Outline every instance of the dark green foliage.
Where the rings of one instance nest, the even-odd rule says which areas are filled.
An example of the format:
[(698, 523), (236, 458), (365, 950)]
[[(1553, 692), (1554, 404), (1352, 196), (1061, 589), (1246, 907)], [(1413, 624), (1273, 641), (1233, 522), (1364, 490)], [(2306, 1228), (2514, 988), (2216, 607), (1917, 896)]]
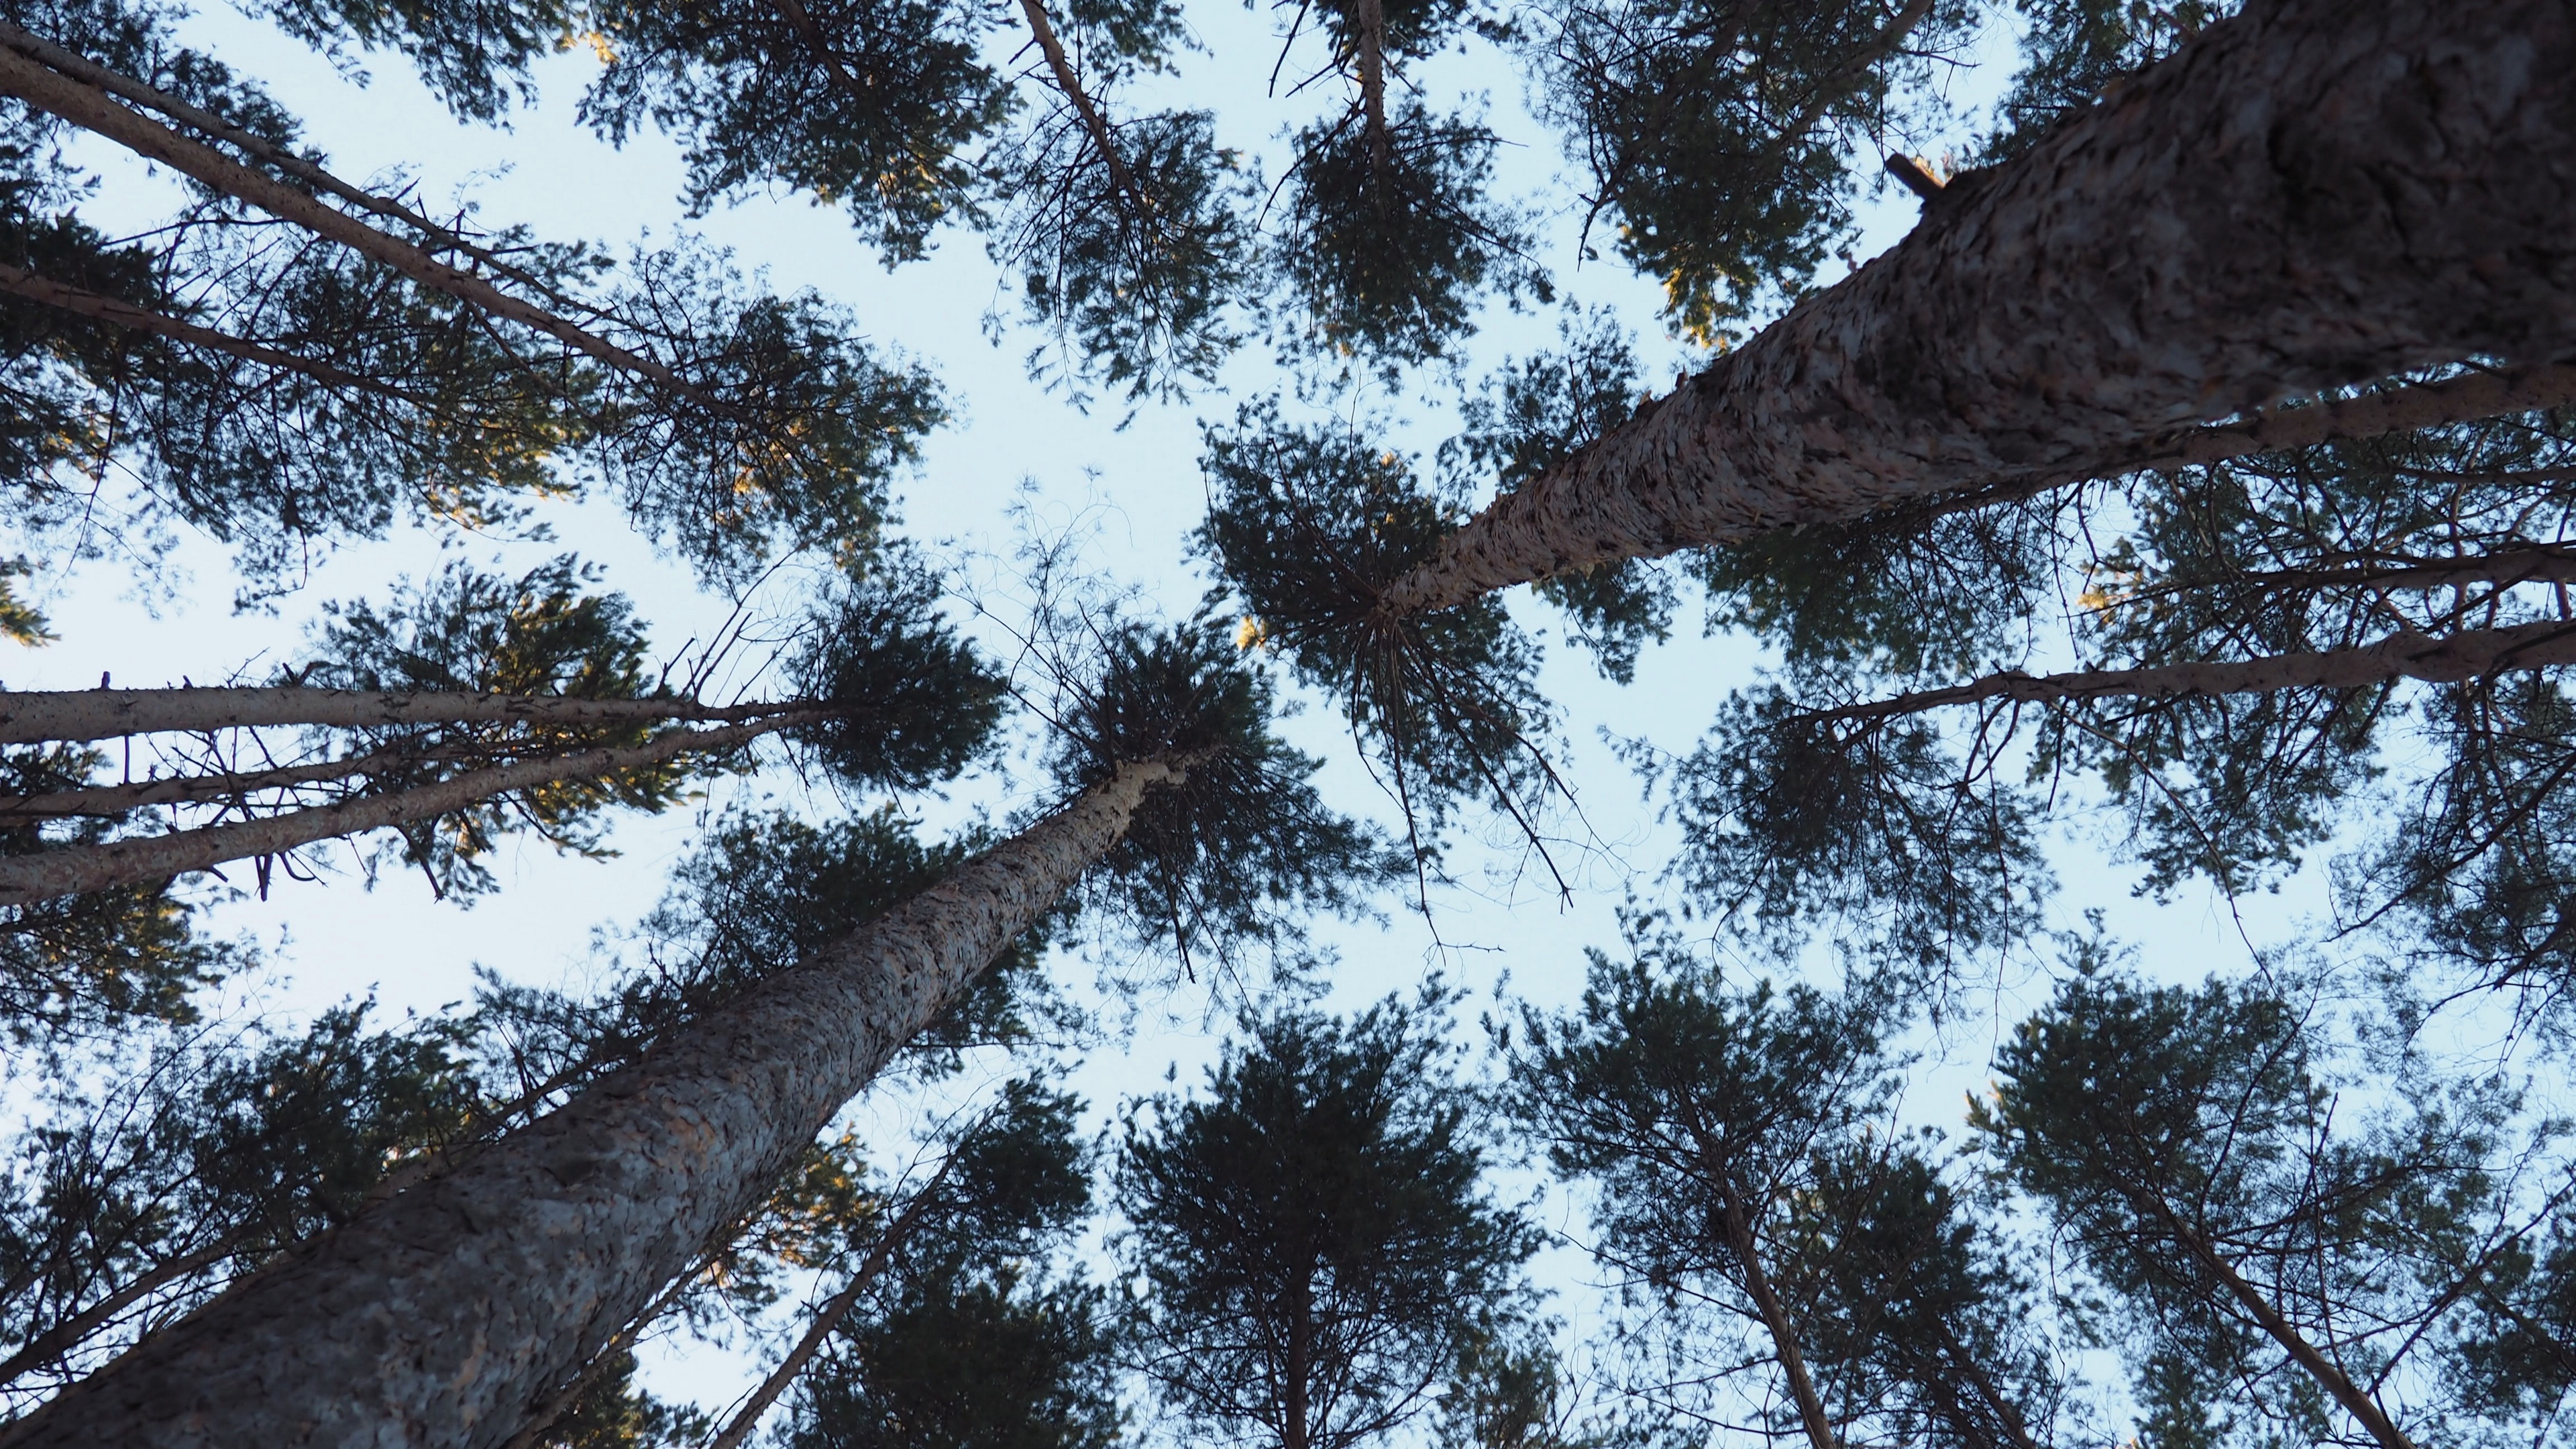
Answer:
[(1267, 401), (1240, 409), (1233, 429), (1209, 428), (1201, 463), (1214, 497), (1196, 539), (1247, 614), (1245, 643), (1276, 641), (1302, 680), (1340, 699), (1360, 744), (1383, 762), (1382, 780), (1407, 812), (1438, 823), (1458, 798), (1482, 790), (1507, 809), (1520, 809), (1546, 788), (1548, 776), (1530, 741), (1547, 728), (1547, 708), (1535, 690), (1536, 652), (1495, 598), (1425, 615), (1392, 620), (1374, 613), (1378, 592), (1426, 556), (1463, 511), (1421, 488), (1400, 456), (1375, 450), (1345, 428), (1286, 425)]
[(1668, 315), (1688, 336), (1712, 342), (1728, 336), (1762, 301), (1796, 293), (1851, 234), (1855, 152), (1876, 172), (1874, 144), (1906, 121), (1906, 87), (1922, 78), (1928, 57), (1961, 47), (1978, 17), (1976, 7), (1953, 0), (1834, 0), (1824, 5), (1757, 0), (1560, 0), (1549, 7), (1539, 60), (1548, 84), (1540, 105), (1592, 171), (1593, 207), (1619, 217), (1618, 250), (1633, 266), (1664, 281)]
[(1124, 1417), (1118, 1406), (1099, 1291), (1076, 1283), (1026, 1288), (1004, 1281), (945, 1285), (898, 1303), (883, 1319), (868, 1323), (810, 1371), (784, 1442), (793, 1449), (1103, 1449), (1117, 1442)]
[(27, 559), (0, 560), (0, 638), (24, 647), (37, 647), (56, 639), (44, 614), (18, 596), (12, 580), (25, 577), (33, 570)]
[(1182, 780), (1150, 789), (1123, 838), (1103, 856), (1075, 892), (1083, 910), (1104, 913), (1116, 931), (1178, 954), (1186, 970), (1203, 953), (1230, 971), (1249, 945), (1300, 955), (1307, 912), (1353, 910), (1369, 891), (1402, 867), (1374, 832), (1325, 808), (1309, 780), (1320, 764), (1272, 734), (1273, 688), (1228, 646), (1210, 620), (1202, 619), (1170, 632), (1115, 624), (1099, 638), (1100, 653), (1078, 677), (1069, 677), (1052, 717), (1058, 736), (1050, 763), (1059, 787), (1068, 794), (1089, 787), (1129, 762), (1167, 761), (1185, 770)]
[(2147, 987), (2106, 962), (2098, 947), (2085, 946), (2053, 1001), (1997, 1052), (1995, 1094), (1971, 1113), (2012, 1183), (2042, 1203), (2119, 1305), (2097, 1329), (2140, 1363), (2152, 1414), (2183, 1438), (2241, 1419), (2245, 1434), (2324, 1439), (2340, 1415), (2323, 1382), (2297, 1368), (2278, 1332), (2294, 1332), (2364, 1384), (2378, 1383), (2456, 1301), (2453, 1275), (2481, 1255), (2474, 1245), (2504, 1213), (2500, 1130), (2514, 1103), (2502, 1083), (2443, 1092), (2400, 1078), (2399, 1099), (2375, 1109), (2338, 1098), (2325, 1079), (2327, 1043), (2316, 1005), (2262, 984)]
[(2212, 21), (2236, 12), (2237, 0), (2018, 0), (2015, 6), (2029, 26), (2023, 42), (2023, 68), (1998, 107), (1999, 130), (1984, 144), (1988, 161), (2000, 161), (2021, 153), (2054, 123), (2088, 106), (2116, 82), (2168, 54)]
[[(389, 1172), (479, 1131), (483, 1104), (452, 1034), (437, 1024), (369, 1031), (364, 1005), (327, 1011), (302, 1035), (193, 1033), (131, 1048), (107, 1083), (92, 1091), (57, 1085), (29, 1130), (13, 1142), (0, 1218), (0, 1340), (22, 1347), (20, 1390), (84, 1372), (110, 1347), (187, 1306), (219, 1282), (360, 1209)], [(46, 1342), (39, 1336), (95, 1307), (97, 1321)], [(131, 1284), (143, 1289), (121, 1308), (109, 1300)]]
[(601, 1369), (597, 1383), (576, 1398), (563, 1414), (532, 1442), (536, 1449), (677, 1449), (695, 1449), (713, 1434), (715, 1427), (706, 1413), (693, 1405), (666, 1403), (634, 1383), (637, 1365), (632, 1351), (618, 1353)]
[(2509, 1244), (2477, 1287), (2473, 1315), (2454, 1347), (2456, 1370), (2453, 1383), (2472, 1412), (2547, 1426), (2562, 1412), (2571, 1393), (2576, 1393), (2576, 1232), (2562, 1213), (2549, 1224), (2545, 1234), (2536, 1230)]
[[(0, 1030), (22, 1045), (41, 1033), (128, 1027), (127, 1017), (148, 1017), (181, 1023), (195, 1018), (191, 996), (244, 963), (240, 948), (199, 936), (189, 905), (173, 897), (166, 881), (0, 909)], [(100, 752), (63, 747), (0, 750), (0, 796), (23, 797), (85, 786), (109, 761)], [(0, 814), (0, 852), (16, 854), (104, 841), (114, 835), (118, 821), (99, 817), (44, 821)]]
[(350, 46), (394, 49), (411, 59), (430, 88), (459, 116), (496, 121), (505, 115), (514, 96), (523, 103), (534, 98), (527, 71), (531, 62), (555, 49), (579, 29), (588, 7), (559, 0), (472, 0), (462, 4), (428, 0), (253, 0), (240, 8), (270, 20), (289, 35), (348, 64), (344, 51)]
[(631, 514), (648, 532), (672, 542), (708, 578), (742, 585), (776, 551), (814, 547), (853, 561), (874, 550), (887, 509), (890, 476), (917, 460), (920, 438), (947, 417), (934, 380), (919, 366), (883, 364), (859, 336), (857, 320), (846, 310), (810, 292), (788, 297), (740, 293), (725, 257), (674, 252), (636, 258), (632, 285), (615, 303), (617, 313), (686, 384), (685, 392), (619, 373), (596, 420), (600, 440), (585, 458), (622, 493)]
[[(635, 698), (660, 690), (643, 672), (643, 628), (622, 596), (585, 593), (597, 575), (566, 554), (513, 581), (455, 563), (424, 585), (399, 581), (381, 606), (365, 601), (327, 606), (313, 661), (292, 677), (316, 686), (396, 692), (469, 690), (601, 698)], [(398, 831), (401, 863), (425, 870), (438, 890), (471, 899), (496, 884), (482, 861), (505, 833), (529, 829), (559, 849), (602, 855), (603, 813), (612, 806), (659, 811), (683, 797), (693, 768), (682, 762), (604, 772), (525, 788)], [(412, 788), (510, 758), (644, 742), (655, 730), (649, 723), (567, 726), (502, 723), (376, 728), (362, 733), (368, 750), (398, 752), (404, 760), (373, 771), (363, 788), (377, 793)]]
[(1495, 139), (1490, 132), (1457, 118), (1438, 118), (1409, 99), (1390, 113), (1382, 167), (1377, 145), (1357, 112), (1302, 130), (1294, 141), (1298, 155), (1286, 198), (1284, 235), (1275, 255), (1284, 278), (1306, 313), (1313, 340), (1346, 354), (1357, 352), (1397, 364), (1447, 357), (1473, 330), (1473, 302), (1488, 285), (1515, 295), (1526, 287), (1547, 296), (1545, 279), (1523, 257), (1529, 243), (1519, 220), (1487, 198)]
[(399, 581), (380, 604), (363, 599), (326, 604), (310, 661), (287, 680), (314, 687), (390, 693), (481, 692), (584, 698), (633, 698), (648, 694), (643, 627), (623, 595), (591, 593), (602, 573), (568, 554), (543, 563), (514, 581), (453, 562), (425, 585)]
[(1675, 812), (1687, 832), (1677, 873), (1727, 919), (1786, 954), (1804, 947), (1817, 920), (1830, 920), (1849, 933), (1840, 939), (1861, 958), (1938, 975), (1968, 958), (2008, 950), (2027, 932), (2050, 882), (2020, 793), (1993, 779), (1991, 758), (1954, 758), (1933, 728), (1911, 718), (1846, 724), (1814, 720), (1775, 687), (1731, 698), (1707, 740), (1674, 768)]
[(1144, 1369), (1192, 1427), (1220, 1439), (1299, 1449), (1346, 1449), (1390, 1432), (1426, 1408), (1464, 1352), (1484, 1342), (1491, 1322), (1517, 1306), (1519, 1266), (1535, 1245), (1528, 1228), (1486, 1198), (1470, 1096), (1457, 1087), (1440, 1037), (1446, 1021), (1436, 992), (1412, 1007), (1393, 997), (1348, 1022), (1298, 1010), (1245, 1020), (1201, 1097), (1159, 1097), (1130, 1111), (1117, 1165), (1118, 1202), (1130, 1225), (1122, 1250), (1144, 1297), (1136, 1331)]
[(1005, 709), (1007, 683), (936, 612), (942, 592), (937, 577), (900, 559), (889, 559), (861, 580), (836, 579), (809, 615), (808, 631), (787, 669), (796, 696), (833, 705), (834, 716), (795, 734), (834, 775), (853, 785), (913, 789), (953, 777), (989, 745)]
[[(1630, 340), (1606, 312), (1568, 318), (1559, 325), (1566, 350), (1508, 363), (1460, 408), (1465, 431), (1441, 445), (1438, 460), (1445, 486), (1461, 496), (1474, 496), (1490, 475), (1497, 492), (1511, 492), (1553, 470), (1632, 415), (1645, 398)], [(1651, 561), (1625, 559), (1540, 581), (1535, 591), (1569, 615), (1575, 626), (1574, 639), (1592, 651), (1603, 674), (1619, 683), (1631, 683), (1638, 653), (1646, 643), (1667, 639), (1674, 600), (1670, 584)]]
[(1519, 1044), (1510, 1050), (1513, 1113), (1547, 1150), (1558, 1171), (1595, 1187), (1593, 1250), (1643, 1312), (1633, 1331), (1639, 1394), (1702, 1423), (1738, 1421), (1717, 1390), (1749, 1368), (1766, 1381), (1785, 1352), (1765, 1323), (1752, 1282), (1758, 1269), (1835, 1422), (1856, 1441), (1884, 1433), (1892, 1442), (1980, 1445), (2018, 1442), (2010, 1426), (2045, 1435), (2059, 1385), (2027, 1318), (2031, 1288), (2005, 1265), (2000, 1245), (1913, 1139), (1888, 1139), (1876, 1122), (1891, 1106), (1900, 1064), (1882, 1046), (1897, 1019), (1865, 994), (1837, 998), (1804, 986), (1734, 985), (1652, 919), (1631, 921), (1633, 960), (1620, 964), (1595, 951), (1581, 1006), (1559, 1017), (1524, 1009)]
[(1779, 650), (1794, 670), (1857, 676), (1853, 688), (1909, 687), (1931, 676), (1947, 680), (2027, 653), (2034, 612), (2044, 608), (2065, 545), (2060, 536), (2061, 510), (2044, 501), (2006, 501), (1985, 507), (1933, 513), (1893, 512), (1856, 524), (1774, 532), (1746, 545), (1692, 552), (1686, 562), (1707, 592), (1707, 631), (1749, 629)]
[(1802, 1305), (1808, 1363), (1839, 1401), (1889, 1427), (1896, 1442), (1978, 1449), (2046, 1442), (2062, 1410), (2067, 1387), (2035, 1322), (2040, 1301), (2030, 1274), (2013, 1266), (2015, 1247), (1972, 1211), (1966, 1195), (1928, 1156), (1938, 1137), (1926, 1132), (1920, 1140), (1865, 1140), (1819, 1156), (1804, 1192), (1792, 1198), (1781, 1234), (1785, 1292)]
[(846, 210), (892, 262), (919, 258), (939, 221), (974, 207), (977, 176), (968, 153), (1003, 124), (1013, 104), (1009, 86), (978, 55), (998, 12), (931, 0), (803, 0), (811, 31), (793, 21), (785, 7), (753, 0), (705, 0), (679, 5), (607, 0), (591, 17), (606, 68), (581, 101), (582, 118), (619, 145), (649, 122), (687, 147), (688, 200), (695, 211), (770, 187), (789, 187)]
[(1053, 1278), (1043, 1269), (1090, 1210), (1090, 1155), (1075, 1134), (1081, 1102), (1023, 1078), (1006, 1084), (1000, 1100), (954, 1142), (937, 1180), (922, 1190), (926, 1210), (892, 1255), (893, 1276), (866, 1300), (803, 1379), (785, 1441), (799, 1449), (1108, 1449), (1125, 1423), (1114, 1383), (1113, 1342), (1100, 1291), (1075, 1277)]
[[(1215, 148), (1212, 113), (1174, 111), (1133, 118), (1111, 126), (1119, 168), (1105, 161), (1094, 136), (1067, 104), (1034, 122), (999, 161), (1008, 206), (987, 245), (996, 262), (1021, 277), (1026, 314), (1054, 334), (1062, 373), (1076, 386), (1096, 382), (1133, 400), (1178, 396), (1188, 382), (1209, 382), (1240, 339), (1225, 317), (1224, 305), (1246, 285), (1254, 240), (1239, 208), (1233, 155)], [(1042, 372), (1049, 348), (1030, 353), (1032, 372)]]

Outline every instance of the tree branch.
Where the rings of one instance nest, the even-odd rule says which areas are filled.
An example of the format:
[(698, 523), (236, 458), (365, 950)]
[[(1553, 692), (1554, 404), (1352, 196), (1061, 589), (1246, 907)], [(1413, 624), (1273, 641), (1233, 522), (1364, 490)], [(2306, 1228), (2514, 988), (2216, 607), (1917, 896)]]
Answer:
[(492, 797), (537, 786), (665, 763), (689, 752), (728, 750), (776, 730), (826, 717), (826, 711), (810, 710), (706, 731), (674, 730), (645, 745), (593, 749), (469, 773), (434, 784), (383, 795), (368, 795), (263, 819), (0, 858), (0, 906), (18, 905), (160, 879), (237, 859), (271, 855), (319, 841), (436, 817)]
[(502, 722), (567, 725), (683, 720), (697, 722), (736, 721), (819, 706), (813, 701), (762, 702), (713, 707), (684, 699), (632, 699), (452, 692), (402, 692), (270, 686), (15, 692), (0, 689), (0, 744), (85, 740), (154, 732), (200, 732), (239, 727), (306, 725), (362, 728), (404, 725)]
[(2269, 692), (2294, 688), (2356, 688), (2408, 678), (2448, 684), (2510, 670), (2576, 663), (2576, 622), (2550, 621), (2493, 630), (2468, 630), (2437, 638), (2406, 631), (2359, 648), (2231, 661), (2203, 662), (2130, 669), (2085, 670), (2040, 676), (2008, 670), (1966, 684), (1812, 712), (1798, 718), (1815, 721), (1879, 719), (1990, 699), (2044, 702), (2111, 696), (2158, 698)]

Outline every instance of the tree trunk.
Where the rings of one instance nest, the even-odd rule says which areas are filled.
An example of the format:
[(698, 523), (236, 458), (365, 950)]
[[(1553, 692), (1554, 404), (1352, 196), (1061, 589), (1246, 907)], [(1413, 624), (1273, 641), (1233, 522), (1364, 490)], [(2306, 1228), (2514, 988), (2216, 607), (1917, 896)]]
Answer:
[(1839, 1449), (1827, 1413), (1797, 1343), (1795, 1329), (1768, 1278), (1750, 1217), (1739, 1193), (1721, 1179), (1722, 1228), (1744, 1274), (1744, 1285), (1773, 1343), (1775, 1357), (1783, 1369), (1811, 1449)]
[(362, 728), (404, 725), (501, 722), (570, 725), (667, 721), (733, 721), (815, 707), (811, 700), (710, 706), (686, 699), (636, 699), (456, 692), (409, 692), (325, 689), (284, 686), (0, 692), (0, 744), (87, 740), (157, 732), (197, 733), (239, 727), (305, 725)]
[(358, 795), (344, 801), (236, 823), (0, 857), (0, 906), (19, 905), (166, 878), (239, 859), (272, 855), (310, 843), (436, 817), (515, 790), (663, 763), (689, 752), (728, 750), (781, 728), (822, 717), (819, 711), (700, 731), (673, 730), (644, 745), (580, 750), (462, 774), (441, 782), (386, 794)]
[(888, 1267), (895, 1252), (931, 1205), (945, 1180), (953, 1155), (892, 1221), (879, 1236), (848, 1283), (821, 1306), (805, 1332), (778, 1365), (768, 1374), (705, 1449), (742, 1449), (762, 1417), (820, 1351), (832, 1332), (847, 1318), (861, 1296)]
[(628, 350), (534, 304), (499, 290), (485, 279), (446, 263), (415, 245), (370, 226), (273, 177), (254, 171), (110, 98), (104, 91), (51, 69), (12, 48), (0, 47), (0, 91), (184, 173), (222, 194), (236, 198), (357, 251), (430, 288), (543, 333), (618, 370), (635, 374), (704, 403), (706, 399), (662, 363)]
[(470, 257), (479, 266), (526, 286), (559, 306), (580, 306), (534, 275), (411, 208), (348, 183), (287, 148), (230, 123), (222, 117), (99, 64), (16, 25), (0, 19), (0, 43), (70, 77), (161, 114), (234, 147), (337, 198), (417, 230), (442, 249)]
[(1130, 763), (1059, 811), (879, 920), (682, 1031), (643, 1060), (444, 1176), (398, 1195), (68, 1390), (1, 1438), (11, 1449), (88, 1446), (399, 1444), (474, 1449), (506, 1444), (551, 1387), (565, 1381), (697, 1256), (708, 1239), (762, 1198), (839, 1108), (1120, 838), (1148, 788), (1183, 777), (1188, 762)]
[(2110, 696), (2152, 698), (2268, 692), (2301, 687), (2356, 688), (2408, 678), (2448, 684), (2510, 670), (2576, 663), (2576, 622), (2549, 621), (2492, 630), (2465, 630), (2437, 638), (2407, 631), (2359, 648), (2223, 662), (2191, 663), (2142, 668), (2077, 671), (2041, 676), (2006, 670), (1965, 684), (1816, 712), (1806, 718), (1818, 720), (1875, 719), (1995, 698), (2040, 702)]
[(2150, 1211), (2165, 1222), (2190, 1252), (2219, 1279), (2220, 1284), (2275, 1342), (2385, 1449), (2416, 1449), (2411, 1440), (2394, 1424), (2383, 1409), (2289, 1323), (2253, 1285), (2247, 1281), (2198, 1233), (2187, 1226), (2173, 1210), (2159, 1199), (2149, 1202)]
[(2541, 367), (2576, 355), (2576, 11), (2562, 0), (2277, 0), (2215, 25), (2002, 168), (1954, 179), (1907, 239), (1548, 474), (1497, 500), (1379, 598), (1388, 619), (1460, 605), (1490, 591), (1628, 557), (1649, 557), (1806, 523), (1850, 520), (1910, 499), (1997, 486), (2036, 487), (2117, 473), (2185, 447), (2197, 429), (2285, 399), (2479, 357)]
[(0, 262), (0, 289), (31, 301), (130, 330), (146, 333), (304, 375), (333, 387), (366, 392), (419, 405), (421, 397), (381, 380), (359, 376), (338, 367), (243, 338), (183, 321), (112, 297), (63, 284), (17, 267)]

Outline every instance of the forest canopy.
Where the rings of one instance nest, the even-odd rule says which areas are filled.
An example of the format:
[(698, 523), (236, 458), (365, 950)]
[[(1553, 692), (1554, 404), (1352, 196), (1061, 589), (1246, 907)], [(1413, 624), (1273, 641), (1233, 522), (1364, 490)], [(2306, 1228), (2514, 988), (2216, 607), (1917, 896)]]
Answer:
[(0, 980), (0, 1446), (399, 1443), (455, 1449), (1651, 1448), (2551, 1443), (2576, 1414), (2576, 702), (2576, 9), (2561, 0), (1279, 0), (475, 0), (23, 0), (0, 17)]

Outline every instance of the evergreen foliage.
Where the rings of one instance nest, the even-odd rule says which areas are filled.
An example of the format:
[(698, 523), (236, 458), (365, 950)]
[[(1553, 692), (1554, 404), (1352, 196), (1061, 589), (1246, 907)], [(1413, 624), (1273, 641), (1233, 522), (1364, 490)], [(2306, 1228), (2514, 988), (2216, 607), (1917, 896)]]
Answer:
[(1201, 1097), (1159, 1097), (1127, 1118), (1117, 1164), (1118, 1204), (1129, 1225), (1123, 1251), (1144, 1300), (1137, 1330), (1141, 1363), (1173, 1408), (1199, 1433), (1289, 1449), (1344, 1449), (1386, 1435), (1427, 1408), (1465, 1354), (1488, 1342), (1490, 1316), (1509, 1309), (1518, 1268), (1534, 1247), (1527, 1226), (1485, 1196), (1476, 1122), (1442, 1059), (1440, 995), (1411, 1004), (1392, 997), (1347, 1022), (1297, 1010), (1245, 1020)]

